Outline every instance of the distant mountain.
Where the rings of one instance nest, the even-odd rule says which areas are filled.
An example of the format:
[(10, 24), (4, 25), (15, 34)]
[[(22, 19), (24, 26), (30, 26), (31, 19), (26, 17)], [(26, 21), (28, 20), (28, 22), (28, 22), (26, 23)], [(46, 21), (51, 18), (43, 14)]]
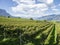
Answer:
[(5, 11), (7, 10), (1, 9), (0, 10), (0, 16), (12, 16), (7, 12)]
[(38, 20), (51, 20), (60, 21), (60, 15), (52, 14), (54, 15), (50, 15), (41, 17), (35, 18)]

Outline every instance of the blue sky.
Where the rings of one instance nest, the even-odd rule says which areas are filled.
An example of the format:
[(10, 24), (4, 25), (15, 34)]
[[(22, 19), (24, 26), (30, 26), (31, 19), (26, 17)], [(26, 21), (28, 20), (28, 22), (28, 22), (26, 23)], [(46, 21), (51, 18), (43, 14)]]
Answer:
[(4, 9), (13, 16), (27, 17), (39, 17), (48, 15), (53, 14), (60, 14), (59, 11), (60, 13), (60, 0), (0, 0), (0, 9)]

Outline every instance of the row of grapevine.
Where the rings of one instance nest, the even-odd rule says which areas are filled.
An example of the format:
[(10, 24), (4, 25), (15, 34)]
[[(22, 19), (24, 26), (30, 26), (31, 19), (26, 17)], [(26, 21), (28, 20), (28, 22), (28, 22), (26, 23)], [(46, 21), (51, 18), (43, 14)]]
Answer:
[(0, 16), (0, 19), (3, 19), (1, 20), (0, 21), (0, 45), (52, 45), (56, 44), (57, 40), (56, 42), (57, 36), (55, 28), (55, 25), (51, 22), (44, 21), (46, 22), (42, 21), (29, 20), (25, 20), (17, 19), (13, 18), (13, 20), (10, 18), (1, 18)]
[[(7, 38), (7, 37), (14, 37), (14, 35), (18, 36), (18, 38), (20, 39), (19, 36), (21, 36), (20, 34), (20, 32), (23, 36), (22, 36), (23, 37), (23, 40), (24, 40), (24, 38), (29, 37), (31, 39), (35, 40), (36, 42), (37, 38), (36, 39), (32, 39), (37, 36), (37, 35), (40, 34), (40, 38), (39, 38), (40, 39), (40, 38), (43, 38), (42, 35), (44, 35), (45, 34), (45, 36), (44, 37), (45, 37), (45, 39), (43, 40), (43, 44), (44, 44), (44, 40), (45, 40), (45, 44), (49, 44), (52, 39), (52, 37), (54, 41), (53, 42), (56, 43), (57, 41), (56, 41), (57, 35), (56, 35), (55, 25), (52, 25), (51, 24), (44, 27), (42, 27), (42, 31), (41, 30), (37, 30), (37, 31), (36, 30), (33, 30), (33, 27), (31, 31), (36, 31), (35, 34), (33, 32), (31, 33), (31, 36), (30, 36), (30, 33), (29, 33), (30, 31), (28, 31), (28, 33), (26, 33), (24, 32), (24, 33), (22, 33), (23, 31), (18, 28), (16, 28), (16, 30), (8, 30), (4, 26), (0, 25), (0, 32), (1, 33), (0, 36), (3, 35), (4, 37), (3, 38)], [(29, 41), (29, 39), (25, 39), (25, 40), (28, 40)], [(26, 30), (28, 30), (27, 28)], [(46, 37), (48, 38), (46, 39)], [(2, 30), (4, 30), (2, 31)], [(38, 32), (36, 33), (36, 32)], [(37, 33), (39, 33), (37, 34)], [(10, 36), (10, 35), (12, 35)], [(25, 37), (25, 36), (27, 36)], [(30, 28), (30, 27), (29, 27)], [(36, 29), (36, 28), (35, 28)], [(38, 29), (39, 29), (39, 28)], [(2, 34), (3, 33), (3, 34)], [(33, 34), (32, 33), (33, 33)], [(30, 37), (29, 36), (30, 36)], [(45, 39), (46, 39), (46, 40)], [(31, 40), (32, 41), (32, 40)], [(24, 41), (23, 41), (24, 42)], [(41, 41), (42, 42), (42, 41)], [(52, 43), (53, 44), (53, 43)]]
[(55, 26), (54, 24), (52, 29), (51, 27), (51, 31), (48, 36), (47, 39), (46, 39), (44, 44), (49, 45), (53, 45), (57, 43), (57, 36), (55, 28)]
[[(47, 30), (49, 30), (47, 33), (50, 31), (51, 31), (50, 28), (52, 28), (52, 25), (47, 25), (46, 27), (42, 27), (44, 29), (41, 31), (41, 30), (38, 30), (38, 32), (37, 33), (35, 32), (35, 34), (32, 34), (32, 36), (29, 36), (29, 34), (28, 34), (24, 36), (25, 37), (27, 38), (26, 40), (32, 41), (32, 43), (35, 43), (34, 45), (38, 45), (42, 43), (42, 41), (39, 36), (39, 39), (36, 38), (36, 39), (35, 38), (39, 33), (42, 39), (44, 39), (44, 37), (42, 37), (44, 33), (43, 32)], [(41, 41), (38, 41), (38, 40), (41, 40)], [(51, 27), (49, 28), (49, 27)], [(48, 28), (49, 28), (49, 29)], [(48, 35), (48, 34), (47, 35)], [(45, 35), (46, 36), (46, 35)], [(37, 42), (37, 43), (36, 42)], [(39, 42), (39, 43), (38, 43)]]
[[(32, 25), (32, 26), (28, 26), (28, 27), (27, 26), (23, 26), (22, 27), (21, 26), (19, 27), (19, 26), (13, 26), (13, 25), (9, 26), (5, 24), (5, 25), (2, 25), (0, 24), (0, 33), (2, 33), (0, 34), (1, 36), (0, 37), (3, 38), (1, 39), (1, 42), (2, 40), (5, 40), (9, 38), (17, 38), (20, 39), (18, 40), (20, 42), (19, 40), (21, 40), (20, 36), (21, 37), (21, 33), (23, 36), (22, 36), (23, 37), (22, 40), (23, 42), (22, 43), (24, 43), (24, 41), (23, 40), (27, 40), (27, 39), (23, 39), (26, 38), (26, 36), (30, 38), (30, 37), (34, 37), (34, 35), (37, 35), (38, 31), (39, 33), (45, 30), (44, 29), (47, 29), (51, 24), (47, 23), (45, 24), (44, 22), (43, 25), (40, 25), (40, 26), (37, 25), (37, 26), (34, 26)], [(29, 35), (32, 35), (29, 37)], [(12, 40), (12, 39), (9, 39)], [(27, 28), (26, 28), (27, 27)], [(30, 32), (31, 32), (31, 33)], [(29, 40), (29, 39), (28, 40)]]

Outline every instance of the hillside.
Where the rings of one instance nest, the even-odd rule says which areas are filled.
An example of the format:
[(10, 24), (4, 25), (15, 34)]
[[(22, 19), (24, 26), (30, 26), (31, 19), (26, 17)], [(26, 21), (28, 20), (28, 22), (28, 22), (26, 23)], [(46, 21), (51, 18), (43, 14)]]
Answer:
[(0, 9), (0, 16), (11, 16), (6, 10), (2, 9)]
[(47, 21), (51, 20), (60, 21), (60, 15), (58, 15), (52, 14), (54, 15), (50, 15), (41, 17), (35, 18), (38, 20), (49, 20)]

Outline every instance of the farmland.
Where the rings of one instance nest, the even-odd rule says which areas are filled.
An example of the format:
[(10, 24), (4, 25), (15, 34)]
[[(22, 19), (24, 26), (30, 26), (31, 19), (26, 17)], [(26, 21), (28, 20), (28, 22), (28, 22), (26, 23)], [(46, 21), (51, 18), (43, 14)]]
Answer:
[(59, 32), (60, 28), (59, 29), (60, 23), (56, 23), (45, 21), (32, 20), (19, 18), (10, 18), (4, 17), (0, 17), (0, 45), (59, 45), (59, 34), (60, 36)]

